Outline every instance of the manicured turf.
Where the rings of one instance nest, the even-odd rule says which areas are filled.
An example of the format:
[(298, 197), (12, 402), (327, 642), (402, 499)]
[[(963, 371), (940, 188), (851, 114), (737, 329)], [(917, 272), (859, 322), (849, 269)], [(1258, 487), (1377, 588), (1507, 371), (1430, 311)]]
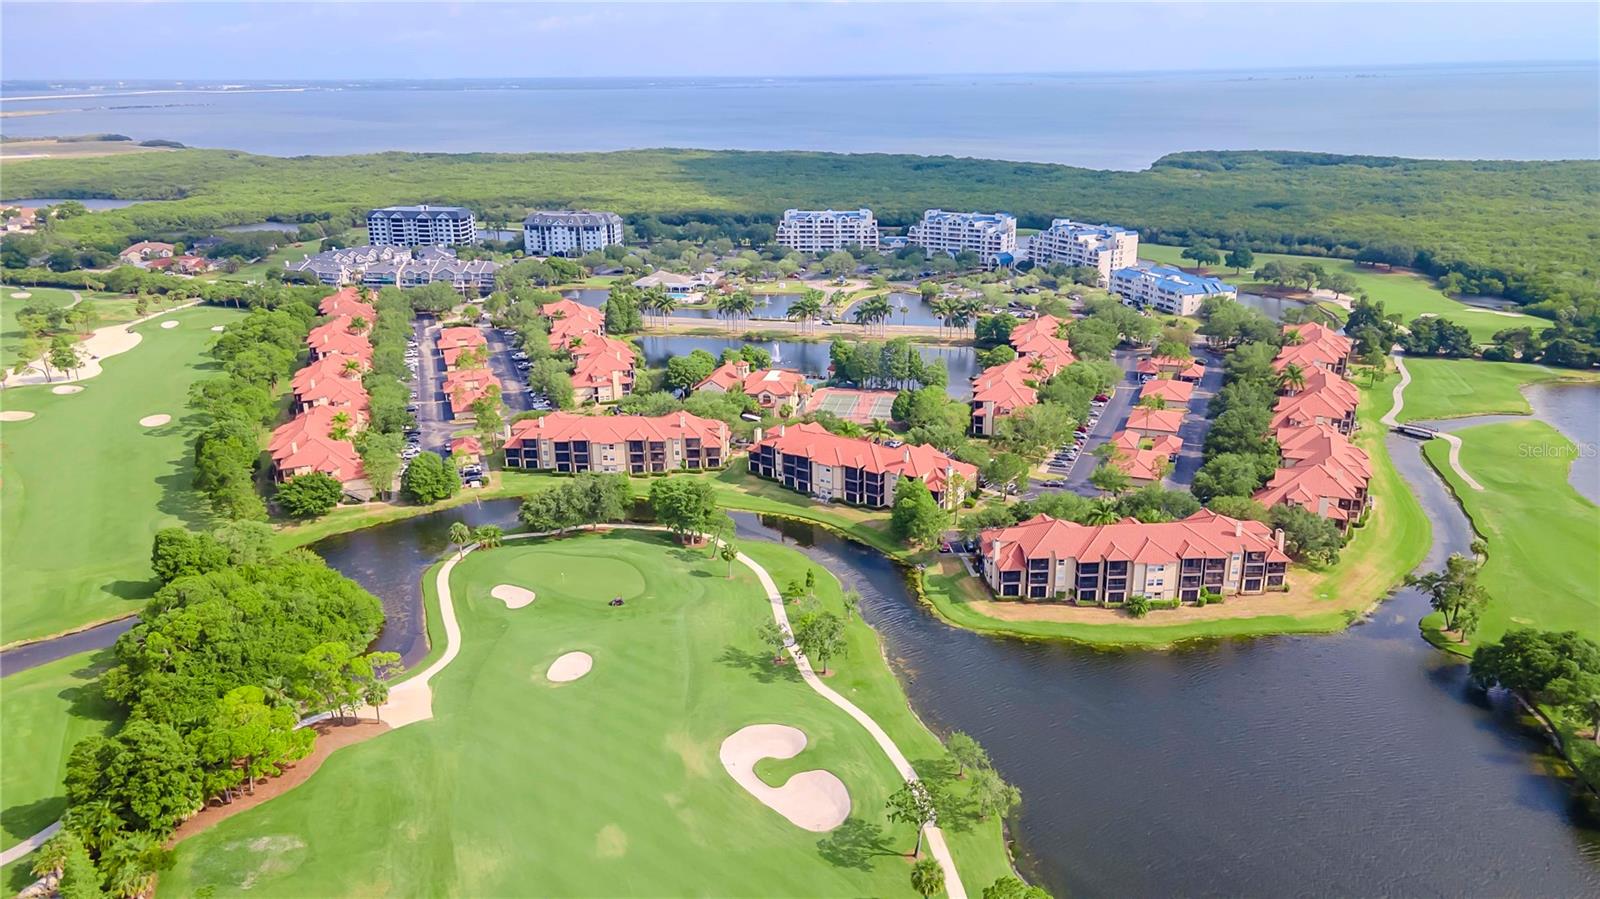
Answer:
[[(176, 867), (162, 878), (162, 892), (189, 896), (205, 889), (273, 896), (403, 893), (419, 895), (724, 895), (908, 895), (911, 828), (886, 821), (882, 803), (900, 779), (865, 730), (804, 685), (790, 667), (774, 667), (756, 632), (771, 613), (753, 575), (739, 565), (729, 581), (727, 563), (675, 547), (664, 535), (619, 533), (522, 544), (476, 553), (458, 565), (451, 582), (463, 631), (462, 653), (434, 682), (434, 718), (335, 754), (306, 785), (179, 845)], [(829, 836), (801, 830), (753, 799), (723, 771), (717, 752), (724, 737), (755, 722), (793, 725), (807, 732), (809, 746), (796, 759), (760, 763), (760, 776), (774, 785), (803, 770), (823, 768), (838, 774), (852, 794), (853, 819)], [(917, 727), (884, 662), (858, 622), (849, 657), (833, 660), (833, 685), (870, 708), (899, 737)], [(1006, 871), (998, 825), (992, 821), (956, 833), (955, 850), (972, 885), (985, 885)], [(573, 649), (593, 654), (594, 671), (576, 682), (555, 686), (543, 677), (549, 662)], [(750, 546), (781, 584), (807, 564), (790, 549)], [(539, 595), (533, 605), (512, 612), (488, 593), (498, 583), (524, 584)], [(927, 733), (904, 747), (915, 764), (926, 765), (937, 747)], [(837, 586), (818, 568), (828, 603), (838, 603)], [(626, 606), (607, 606), (619, 594)]]
[(1406, 364), (1413, 381), (1406, 387), (1404, 409), (1399, 417), (1400, 421), (1420, 421), (1488, 414), (1531, 414), (1531, 408), (1521, 389), (1526, 385), (1555, 380), (1593, 380), (1596, 376), (1587, 372), (1508, 362), (1491, 362), (1469, 359), (1450, 360), (1407, 357)]
[(1109, 625), (1053, 621), (1002, 621), (971, 607), (970, 601), (990, 599), (985, 587), (963, 572), (953, 574), (930, 568), (924, 581), (924, 595), (942, 617), (960, 626), (977, 631), (1082, 641), (1091, 643), (1153, 646), (1200, 638), (1339, 631), (1349, 625), (1356, 614), (1379, 599), (1422, 561), (1430, 544), (1431, 529), (1422, 510), (1391, 463), (1383, 439), (1385, 429), (1377, 420), (1389, 409), (1391, 390), (1398, 376), (1391, 375), (1362, 390), (1356, 443), (1370, 454), (1375, 474), (1369, 488), (1377, 510), (1343, 550), (1338, 564), (1323, 572), (1292, 566), (1289, 579), (1295, 589), (1327, 601), (1327, 608), (1294, 615), (1268, 615), (1246, 618), (1202, 620), (1172, 624), (1162, 622), (1173, 611), (1157, 609), (1144, 618)]
[(5, 677), (0, 683), (0, 779), (0, 848), (10, 848), (58, 819), (65, 809), (62, 782), (66, 757), (78, 740), (110, 730), (120, 713), (91, 684), (110, 662), (110, 651), (74, 656)]
[(238, 271), (231, 273), (220, 273), (213, 276), (208, 276), (208, 280), (240, 281), (263, 280), (269, 270), (282, 270), (286, 261), (297, 261), (308, 255), (314, 255), (319, 252), (322, 244), (321, 240), (285, 243), (260, 261), (243, 266)]
[[(73, 303), (71, 291), (42, 287), (25, 287), (14, 285), (0, 284), (0, 365), (8, 372), (17, 361), (26, 338), (17, 325), (16, 317), (17, 311), (29, 305), (65, 307)], [(10, 295), (15, 292), (28, 292), (30, 297), (18, 299)]]
[[(1537, 419), (1473, 427), (1457, 432), (1463, 443), (1459, 462), (1486, 489), (1477, 492), (1464, 484), (1448, 463), (1448, 445), (1439, 439), (1424, 446), (1425, 455), (1455, 492), (1477, 531), (1489, 544), (1481, 579), (1491, 598), (1474, 639), (1477, 644), (1492, 641), (1514, 626), (1551, 630), (1576, 630), (1595, 640), (1600, 637), (1600, 509), (1572, 489), (1567, 477), (1572, 464), (1594, 464), (1593, 458), (1579, 458), (1578, 448), (1555, 428)], [(1438, 627), (1437, 616), (1429, 616), (1424, 626)], [(1452, 637), (1440, 644), (1457, 649)]]
[[(1349, 260), (1265, 253), (1256, 253), (1253, 264), (1258, 268), (1271, 260), (1293, 265), (1309, 262), (1318, 264), (1328, 273), (1341, 272), (1351, 276), (1373, 301), (1383, 301), (1387, 313), (1400, 313), (1407, 322), (1424, 312), (1439, 315), (1466, 326), (1478, 343), (1488, 343), (1496, 331), (1527, 326), (1537, 331), (1551, 326), (1548, 320), (1517, 313), (1506, 315), (1469, 306), (1439, 292), (1431, 278), (1411, 272), (1391, 272), (1356, 265)], [(1170, 265), (1193, 266), (1192, 261), (1180, 257), (1183, 248), (1140, 243), (1139, 258)], [(1249, 271), (1237, 276), (1226, 266), (1209, 269), (1209, 273), (1238, 286), (1252, 280)]]
[[(194, 422), (185, 405), (190, 385), (211, 370), (203, 351), (215, 336), (209, 328), (240, 316), (235, 310), (198, 307), (173, 313), (181, 327), (163, 330), (160, 319), (139, 326), (143, 341), (128, 352), (106, 359), (103, 373), (82, 383), (83, 392), (56, 396), (48, 385), (8, 389), (0, 397), (4, 409), (34, 411), (32, 420), (4, 424), (0, 454), (4, 475), (0, 495), (0, 525), (6, 538), (0, 566), (5, 591), (0, 606), (0, 644), (33, 639), (136, 611), (138, 602), (151, 593), (149, 554), (154, 531), (177, 522), (200, 523), (204, 514), (191, 487), (190, 438)], [(154, 428), (141, 427), (138, 420), (152, 414), (172, 414), (173, 422)]]

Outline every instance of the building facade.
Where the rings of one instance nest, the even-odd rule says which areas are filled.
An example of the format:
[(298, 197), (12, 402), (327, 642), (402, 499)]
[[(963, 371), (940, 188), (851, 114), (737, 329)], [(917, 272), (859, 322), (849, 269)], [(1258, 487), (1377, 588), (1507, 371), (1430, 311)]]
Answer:
[(558, 412), (537, 419), (514, 422), (511, 427), (511, 436), (504, 448), (507, 467), (528, 470), (551, 470), (562, 473), (599, 472), (641, 475), (681, 470), (700, 470), (721, 468), (729, 457), (730, 430), (724, 422), (702, 418), (683, 412), (654, 417), (630, 415), (595, 416)]
[(472, 211), (463, 207), (418, 205), (420, 206), (394, 206), (371, 210), (368, 217), (368, 243), (375, 246), (397, 246), (401, 247), (474, 245), (477, 240), (476, 221)]
[(615, 213), (580, 210), (562, 210), (558, 211), (535, 211), (527, 217), (522, 224), (526, 254), (542, 256), (578, 256), (623, 242), (623, 219)]
[(921, 222), (911, 226), (908, 232), (908, 243), (923, 247), (928, 254), (943, 253), (953, 255), (966, 251), (976, 252), (987, 266), (995, 265), (1004, 256), (1014, 256), (1017, 246), (1015, 217), (1006, 213), (950, 212), (938, 209), (926, 210)]
[(800, 252), (824, 253), (855, 246), (876, 250), (880, 247), (878, 226), (871, 210), (863, 208), (850, 211), (789, 209), (785, 212), (776, 232), (776, 243)]
[(783, 425), (751, 446), (749, 453), (749, 470), (758, 476), (780, 482), (788, 489), (823, 500), (838, 501), (875, 508), (892, 506), (896, 486), (902, 478), (921, 479), (940, 504), (951, 509), (965, 497), (967, 488), (976, 484), (977, 467), (956, 460), (930, 446), (908, 444), (893, 448), (861, 438), (851, 438), (833, 434), (817, 423)]
[(1195, 314), (1206, 299), (1215, 296), (1237, 299), (1237, 290), (1218, 279), (1186, 273), (1174, 267), (1141, 265), (1117, 269), (1111, 274), (1111, 290), (1120, 296), (1124, 304), (1143, 309), (1154, 309), (1162, 313), (1187, 316)]
[(1030, 238), (1027, 253), (1029, 259), (1041, 266), (1059, 263), (1070, 266), (1092, 268), (1100, 272), (1100, 287), (1109, 285), (1113, 271), (1137, 265), (1138, 239), (1137, 231), (1110, 225), (1091, 225), (1067, 219), (1055, 219), (1049, 228)]
[(1010, 527), (982, 530), (980, 537), (980, 574), (998, 598), (1073, 600), (1080, 603), (1122, 603), (1139, 594), (1153, 600), (1196, 601), (1202, 590), (1215, 594), (1255, 594), (1284, 587), (1289, 559), (1283, 550), (1283, 534), (1260, 522), (1234, 519), (1204, 509), (1181, 521), (1149, 524), (1128, 518), (1113, 524), (1089, 526), (1041, 515)]

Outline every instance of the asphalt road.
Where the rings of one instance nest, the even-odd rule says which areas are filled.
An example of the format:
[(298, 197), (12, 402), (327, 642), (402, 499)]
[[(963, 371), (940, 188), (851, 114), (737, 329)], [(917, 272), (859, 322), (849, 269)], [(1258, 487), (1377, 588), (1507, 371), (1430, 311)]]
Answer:
[(420, 355), (417, 379), (413, 386), (413, 396), (419, 408), (415, 415), (421, 435), (420, 441), (422, 449), (446, 457), (451, 435), (455, 428), (450, 418), (448, 402), (443, 392), (444, 363), (436, 344), (440, 330), (436, 318), (419, 316), (413, 323), (413, 332), (419, 344)]
[(1196, 356), (1206, 362), (1205, 373), (1191, 397), (1186, 418), (1179, 431), (1184, 445), (1168, 479), (1168, 486), (1175, 488), (1188, 488), (1202, 463), (1203, 446), (1212, 422), (1207, 416), (1210, 400), (1222, 386), (1223, 376), (1222, 357), (1210, 350), (1196, 349)]
[(138, 623), (137, 615), (130, 616), (62, 636), (23, 645), (0, 652), (0, 677), (4, 677), (80, 653), (105, 649), (113, 645), (119, 637)]
[(1113, 353), (1113, 360), (1123, 371), (1121, 383), (1117, 384), (1095, 427), (1091, 431), (1067, 477), (1067, 489), (1084, 496), (1097, 497), (1102, 492), (1088, 482), (1098, 463), (1093, 452), (1124, 427), (1130, 412), (1137, 401), (1140, 384), (1133, 370), (1139, 355), (1131, 350), (1118, 350)]

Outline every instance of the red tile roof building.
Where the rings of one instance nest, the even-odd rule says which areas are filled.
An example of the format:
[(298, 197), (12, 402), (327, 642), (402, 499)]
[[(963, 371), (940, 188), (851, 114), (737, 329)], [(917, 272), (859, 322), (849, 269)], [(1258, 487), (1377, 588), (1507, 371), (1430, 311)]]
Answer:
[(1174, 435), (1158, 435), (1146, 436), (1131, 430), (1123, 430), (1114, 435), (1110, 442), (1117, 450), (1108, 460), (1111, 465), (1129, 475), (1132, 480), (1141, 484), (1159, 481), (1171, 468), (1182, 448), (1182, 439)]
[(454, 369), (446, 371), (443, 383), (443, 390), (454, 419), (471, 419), (475, 417), (472, 407), (478, 400), (491, 395), (493, 389), (498, 390), (501, 386), (498, 380), (487, 367), (465, 369)]
[(977, 467), (957, 460), (930, 446), (907, 444), (892, 448), (865, 439), (837, 436), (816, 423), (780, 426), (750, 447), (749, 470), (764, 478), (778, 481), (789, 489), (818, 498), (880, 508), (891, 505), (899, 478), (921, 479), (941, 504), (953, 508), (977, 481)]
[(1254, 497), (1265, 506), (1280, 504), (1298, 505), (1335, 522), (1344, 531), (1365, 512), (1368, 502), (1368, 487), (1372, 474), (1370, 459), (1367, 454), (1336, 429), (1327, 425), (1313, 425), (1304, 427), (1279, 429), (1276, 434), (1284, 464)]
[(313, 407), (328, 406), (347, 409), (364, 420), (368, 405), (368, 395), (362, 383), (362, 369), (358, 367), (349, 374), (346, 369), (347, 363), (360, 361), (351, 357), (329, 356), (312, 362), (295, 373), (292, 378), (293, 411), (299, 413)]
[(1313, 368), (1326, 370), (1341, 375), (1345, 373), (1353, 350), (1353, 341), (1323, 325), (1314, 323), (1284, 325), (1282, 330), (1287, 340), (1299, 342), (1286, 342), (1274, 362), (1274, 367), (1281, 370), (1291, 363), (1308, 372)]
[(969, 433), (979, 436), (993, 436), (1000, 418), (1037, 403), (1037, 388), (1062, 369), (1074, 362), (1075, 358), (1067, 341), (1056, 336), (1063, 321), (1049, 315), (1041, 315), (1015, 327), (1010, 334), (1010, 342), (1018, 357), (1012, 361), (986, 369), (973, 379), (972, 414)]
[(1193, 394), (1195, 383), (1176, 379), (1155, 378), (1144, 382), (1138, 399), (1143, 400), (1150, 397), (1160, 397), (1168, 407), (1186, 407)]
[(1051, 359), (1058, 363), (1058, 368), (1071, 364), (1075, 359), (1068, 341), (1058, 336), (1062, 320), (1050, 315), (1041, 315), (1033, 319), (1018, 325), (1011, 331), (1010, 342), (1019, 356), (1039, 356)]
[(1181, 428), (1185, 415), (1185, 409), (1165, 409), (1159, 410), (1142, 407), (1136, 407), (1131, 410), (1125, 425), (1126, 429), (1152, 436), (1164, 434), (1177, 435)]
[(614, 402), (631, 393), (634, 381), (637, 359), (632, 343), (596, 333), (582, 336), (568, 351), (575, 363), (571, 377), (575, 402), (581, 404)]
[(360, 316), (370, 324), (376, 321), (376, 310), (372, 305), (362, 302), (357, 287), (345, 287), (323, 298), (319, 304), (319, 311), (322, 315), (332, 317), (347, 316), (353, 319)]
[(1129, 518), (1110, 525), (1086, 526), (1041, 515), (1010, 527), (984, 530), (980, 536), (981, 575), (997, 596), (1033, 599), (1071, 599), (1080, 602), (1121, 603), (1138, 594), (1154, 600), (1195, 601), (1203, 588), (1214, 594), (1255, 594), (1283, 587), (1289, 559), (1282, 550), (1282, 534), (1257, 521), (1237, 520), (1203, 509), (1182, 521), (1148, 524)]
[(126, 262), (133, 262), (158, 258), (168, 258), (174, 255), (175, 245), (168, 243), (149, 241), (143, 241), (132, 244), (119, 254), (119, 260)]
[(749, 361), (738, 359), (721, 365), (695, 386), (696, 390), (707, 389), (717, 392), (727, 392), (737, 387), (743, 393), (756, 399), (763, 408), (775, 410), (790, 406), (796, 414), (805, 412), (813, 388), (802, 372), (784, 369), (753, 369)]
[(1135, 372), (1143, 380), (1148, 380), (1165, 374), (1182, 381), (1197, 382), (1203, 377), (1205, 370), (1203, 361), (1198, 359), (1160, 356), (1141, 357), (1136, 363)]
[[(333, 438), (332, 433), (337, 424), (335, 417), (348, 412), (333, 407), (319, 406), (307, 411), (274, 430), (267, 449), (272, 460), (272, 477), (280, 483), (294, 477), (313, 472), (326, 473), (342, 483), (348, 496), (363, 501), (370, 498), (372, 493), (358, 453), (350, 440)], [(354, 430), (354, 422), (349, 427)]]
[(721, 468), (729, 457), (730, 429), (723, 421), (701, 418), (682, 411), (656, 417), (629, 415), (586, 415), (559, 411), (536, 419), (514, 422), (505, 449), (506, 467), (574, 473), (587, 471), (643, 474)]
[(347, 316), (339, 316), (310, 330), (306, 341), (313, 361), (330, 356), (343, 356), (357, 359), (366, 364), (371, 364), (372, 348), (364, 333), (357, 333), (351, 330), (352, 318)]

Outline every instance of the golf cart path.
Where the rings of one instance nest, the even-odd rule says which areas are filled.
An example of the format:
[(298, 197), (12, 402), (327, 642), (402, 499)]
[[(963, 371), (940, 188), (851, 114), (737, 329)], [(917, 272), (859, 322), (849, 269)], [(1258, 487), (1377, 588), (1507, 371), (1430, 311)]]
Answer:
[[(1398, 426), (1397, 416), (1404, 408), (1404, 390), (1412, 380), (1402, 355), (1397, 352), (1392, 355), (1402, 379), (1393, 388), (1393, 406), (1380, 420), (1382, 424), (1391, 427)], [(1460, 437), (1446, 431), (1439, 431), (1438, 436), (1449, 444), (1448, 460), (1451, 467), (1460, 478), (1475, 491), (1482, 491), (1486, 489), (1470, 475), (1461, 464), (1460, 454), (1463, 443)]]
[(201, 300), (195, 300), (129, 322), (105, 326), (96, 329), (76, 346), (86, 355), (86, 361), (71, 376), (53, 379), (46, 376), (44, 370), (35, 368), (42, 365), (42, 357), (31, 361), (21, 373), (8, 373), (0, 384), (7, 387), (47, 384), (67, 384), (96, 377), (102, 372), (101, 363), (104, 359), (129, 351), (142, 341), (142, 335), (132, 330), (138, 325), (199, 304)]
[[(430, 680), (452, 662), (458, 655), (461, 643), (460, 627), (455, 614), (449, 579), (456, 563), (480, 546), (474, 542), (443, 564), (436, 576), (435, 583), (447, 645), (441, 657), (418, 675), (395, 686), (390, 693), (388, 722), (393, 729), (432, 717)], [(787, 637), (786, 647), (803, 679), (813, 690), (854, 719), (870, 734), (901, 775), (908, 780), (920, 779), (905, 755), (877, 722), (861, 709), (823, 683), (793, 638), (792, 630), (778, 587), (765, 569), (747, 555), (739, 552), (735, 558), (754, 573), (766, 594), (775, 620)], [(935, 824), (923, 828), (930, 852), (944, 871), (947, 893), (950, 899), (966, 899), (967, 895), (942, 832)], [(607, 528), (666, 532), (664, 527), (616, 523)], [(505, 540), (527, 539), (557, 535), (551, 532), (506, 535)]]

